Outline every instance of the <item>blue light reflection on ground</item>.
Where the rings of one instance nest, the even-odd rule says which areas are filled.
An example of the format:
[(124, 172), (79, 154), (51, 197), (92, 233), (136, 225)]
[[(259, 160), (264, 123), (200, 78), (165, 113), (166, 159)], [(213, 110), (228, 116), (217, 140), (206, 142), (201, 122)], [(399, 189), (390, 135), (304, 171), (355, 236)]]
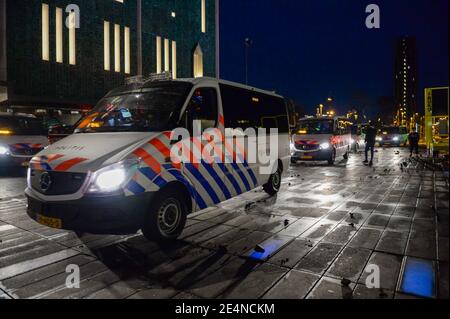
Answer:
[(435, 275), (434, 271), (433, 262), (431, 261), (412, 258), (408, 258), (404, 269), (401, 288), (403, 292), (419, 296), (432, 298), (434, 295)]
[(276, 241), (275, 239), (275, 241), (267, 243), (262, 246), (265, 250), (264, 252), (260, 252), (254, 251), (249, 255), (250, 258), (258, 260), (264, 260), (270, 256), (280, 248), (280, 244), (283, 244), (279, 241)]

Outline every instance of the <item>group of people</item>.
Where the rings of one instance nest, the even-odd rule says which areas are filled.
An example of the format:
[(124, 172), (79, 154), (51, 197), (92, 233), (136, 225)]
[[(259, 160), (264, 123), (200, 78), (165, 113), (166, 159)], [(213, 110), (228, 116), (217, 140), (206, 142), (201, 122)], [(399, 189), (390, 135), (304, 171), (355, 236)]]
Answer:
[[(365, 152), (365, 159), (363, 163), (367, 165), (372, 166), (373, 164), (374, 154), (376, 141), (377, 131), (371, 120), (366, 130), (365, 143), (366, 143)], [(411, 158), (414, 154), (419, 155), (419, 141), (420, 137), (418, 132), (415, 130), (413, 130), (409, 133), (408, 138), (410, 149), (410, 154)], [(368, 156), (370, 151), (370, 162)]]

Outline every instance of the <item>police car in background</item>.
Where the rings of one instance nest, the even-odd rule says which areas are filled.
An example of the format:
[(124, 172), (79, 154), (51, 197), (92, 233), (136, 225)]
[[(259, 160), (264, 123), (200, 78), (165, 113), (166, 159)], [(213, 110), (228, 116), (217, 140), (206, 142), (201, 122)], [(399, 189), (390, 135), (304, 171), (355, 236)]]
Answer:
[(48, 144), (47, 133), (41, 120), (32, 115), (17, 113), (0, 113), (0, 167), (23, 166), (27, 166), (31, 158), (36, 154), (44, 149)]
[(386, 145), (395, 146), (406, 146), (408, 142), (408, 135), (407, 128), (405, 127), (392, 126), (388, 126), (382, 128), (379, 132), (378, 137), (377, 135), (376, 140), (381, 147)]
[(298, 128), (293, 132), (291, 144), (291, 163), (295, 163), (299, 161), (326, 161), (332, 166), (335, 162), (336, 158), (341, 157), (348, 159), (349, 154), (352, 143), (351, 133), (345, 119), (325, 117), (307, 117), (299, 121)]
[[(273, 195), (280, 189), (282, 174), (289, 166), (289, 127), (285, 99), (275, 94), (234, 83), (211, 78), (181, 79), (175, 80), (160, 78), (139, 81), (111, 91), (98, 104), (79, 124), (75, 133), (51, 145), (32, 159), (28, 175), (28, 186), (26, 190), (29, 216), (45, 226), (98, 234), (123, 234), (134, 233), (140, 229), (147, 238), (154, 241), (173, 240), (181, 234), (188, 214), (214, 205), (260, 186), (268, 193)], [(183, 127), (192, 132), (193, 120), (201, 121), (202, 129), (214, 129), (223, 133), (225, 129), (248, 128), (277, 128), (278, 133), (274, 135), (278, 143), (276, 153), (277, 159), (269, 173), (260, 170), (260, 164), (247, 161), (247, 143), (233, 149), (234, 139), (222, 139), (216, 144), (218, 157), (223, 159), (225, 149), (232, 159), (224, 162), (215, 157), (212, 161), (172, 162), (170, 149), (175, 144), (191, 144), (194, 148), (188, 156), (195, 157), (208, 141), (194, 139), (173, 141), (170, 134), (175, 128)], [(257, 135), (263, 153), (268, 149), (268, 131), (265, 136)]]

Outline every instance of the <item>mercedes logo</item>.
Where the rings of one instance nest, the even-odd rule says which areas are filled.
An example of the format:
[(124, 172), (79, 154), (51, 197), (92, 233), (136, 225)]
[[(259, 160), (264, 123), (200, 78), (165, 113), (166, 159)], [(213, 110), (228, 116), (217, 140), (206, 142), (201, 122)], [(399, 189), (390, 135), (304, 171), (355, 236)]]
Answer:
[(40, 185), (41, 190), (45, 192), (46, 191), (49, 189), (52, 183), (51, 177), (49, 173), (48, 172), (44, 172), (40, 177), (39, 183)]

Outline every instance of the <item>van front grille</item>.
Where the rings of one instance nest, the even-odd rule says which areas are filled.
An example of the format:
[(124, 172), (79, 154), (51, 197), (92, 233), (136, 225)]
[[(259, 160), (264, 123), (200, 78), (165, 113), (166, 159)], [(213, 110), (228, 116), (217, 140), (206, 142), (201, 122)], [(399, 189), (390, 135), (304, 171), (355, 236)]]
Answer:
[[(36, 170), (30, 170), (30, 183), (32, 188), (42, 194), (49, 195), (67, 195), (76, 193), (81, 187), (84, 184), (87, 174), (83, 173), (59, 172), (46, 171)], [(49, 174), (47, 175), (43, 177), (44, 174)]]

